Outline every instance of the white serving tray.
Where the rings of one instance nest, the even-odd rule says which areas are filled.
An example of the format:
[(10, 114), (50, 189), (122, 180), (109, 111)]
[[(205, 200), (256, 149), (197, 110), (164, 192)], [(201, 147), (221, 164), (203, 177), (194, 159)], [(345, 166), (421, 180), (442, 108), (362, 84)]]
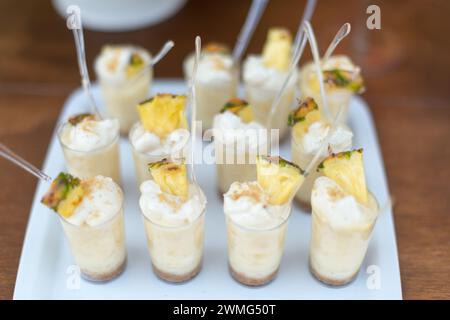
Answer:
[[(368, 251), (357, 279), (347, 286), (338, 288), (327, 287), (313, 278), (308, 269), (308, 255), (310, 232), (310, 215), (293, 206), (286, 242), (285, 251), (277, 278), (268, 285), (258, 288), (250, 288), (239, 284), (230, 277), (227, 265), (226, 232), (224, 216), (216, 185), (215, 165), (199, 165), (196, 169), (198, 180), (208, 199), (206, 218), (205, 245), (203, 268), (198, 276), (185, 284), (172, 284), (159, 280), (152, 272), (143, 226), (138, 205), (138, 192), (129, 141), (121, 137), (121, 167), (123, 186), (125, 194), (126, 240), (128, 251), (128, 264), (124, 273), (114, 280), (102, 285), (81, 280), (79, 288), (72, 286), (70, 266), (74, 263), (57, 216), (39, 202), (47, 187), (45, 183), (38, 184), (25, 237), (15, 288), (14, 299), (401, 299), (402, 295), (398, 257), (392, 211), (387, 209), (378, 219)], [(349, 123), (355, 135), (354, 147), (364, 147), (366, 172), (369, 187), (381, 204), (385, 203), (389, 193), (380, 149), (378, 144), (376, 131), (368, 107), (362, 99), (356, 98), (351, 102)], [(54, 133), (49, 147), (43, 170), (53, 177), (65, 169), (62, 151)], [(68, 99), (62, 111), (58, 124), (72, 114), (87, 110), (88, 100), (79, 88)], [(156, 80), (151, 93), (161, 92), (182, 93), (187, 89), (181, 80)], [(289, 141), (285, 141), (280, 148), (281, 155), (290, 158)], [(367, 267), (375, 265), (376, 275), (367, 273)], [(93, 91), (97, 100), (101, 101), (98, 89), (95, 85)], [(379, 281), (372, 282), (374, 275)], [(367, 284), (379, 283), (375, 287)]]

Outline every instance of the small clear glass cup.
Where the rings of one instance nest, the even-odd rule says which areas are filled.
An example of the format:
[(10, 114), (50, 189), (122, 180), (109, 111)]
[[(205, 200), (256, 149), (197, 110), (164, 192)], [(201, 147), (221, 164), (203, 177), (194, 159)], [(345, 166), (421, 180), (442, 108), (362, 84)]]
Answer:
[(316, 279), (328, 285), (335, 286), (340, 286), (345, 285), (353, 281), (356, 277), (359, 271), (367, 250), (368, 246), (379, 212), (379, 206), (377, 201), (371, 193), (368, 193), (368, 205), (377, 213), (374, 218), (373, 221), (355, 226), (338, 228), (334, 227), (322, 218), (319, 210), (312, 204), (312, 223), (309, 260), (310, 271)]
[(81, 271), (83, 278), (92, 281), (107, 281), (115, 278), (123, 272), (126, 266), (126, 258), (127, 256), (125, 242), (124, 214), (123, 207), (123, 198), (122, 205), (115, 215), (105, 222), (97, 226), (82, 225), (80, 226), (73, 224), (60, 215), (60, 220), (65, 234), (76, 262)]
[[(145, 214), (141, 212), (143, 219), (147, 239), (148, 249), (151, 259), (154, 273), (160, 278), (166, 281), (176, 283), (188, 281), (196, 276), (201, 271), (203, 255), (204, 241), (205, 208), (194, 220), (187, 224), (176, 226), (168, 226), (159, 224), (148, 218)], [(200, 192), (199, 186), (196, 186)]]
[[(247, 99), (249, 103), (253, 108), (255, 120), (260, 123), (266, 125), (275, 98), (281, 88), (273, 88), (270, 90), (258, 84), (253, 83), (246, 81), (244, 76), (244, 85)], [(295, 101), (296, 93), (296, 80), (291, 80), (283, 94), (277, 107), (276, 113), (272, 120), (272, 129), (278, 129), (280, 139), (286, 136), (288, 129), (288, 125), (287, 125), (289, 113)], [(295, 73), (293, 77), (296, 77)]]
[(138, 151), (134, 146), (132, 140), (133, 133), (137, 129), (141, 122), (136, 122), (131, 129), (129, 133), (129, 139), (132, 149), (133, 154), (133, 158), (135, 165), (137, 181), (139, 187), (142, 182), (147, 180), (151, 180), (153, 179), (149, 170), (148, 169), (148, 164), (159, 161), (166, 158), (170, 159), (172, 155), (171, 154), (157, 155), (150, 155), (146, 153)]
[[(321, 174), (314, 169), (305, 177), (305, 179), (295, 196), (295, 199), (300, 205), (303, 209), (307, 210), (311, 210), (311, 192), (315, 181)], [(291, 130), (291, 155), (292, 161), (303, 169), (307, 169), (306, 168), (312, 160), (315, 154), (308, 154), (304, 149), (300, 143), (298, 143), (298, 139), (295, 135), (294, 130)]]
[[(219, 192), (222, 194), (226, 193), (233, 182), (239, 182), (252, 181), (256, 180), (256, 158), (257, 154), (262, 152), (267, 153), (267, 145), (266, 140), (259, 143), (256, 149), (250, 146), (245, 142), (241, 144), (237, 139), (231, 143), (227, 144), (222, 137), (216, 135), (214, 138), (217, 175)], [(262, 139), (262, 137), (258, 135), (258, 139)], [(247, 139), (244, 137), (240, 137), (240, 139)]]
[[(340, 112), (341, 105), (343, 110), (342, 109), (340, 116), (337, 120), (338, 123), (344, 123), (347, 121), (350, 103), (352, 96), (354, 95), (352, 91), (347, 89), (341, 88), (336, 88), (330, 89), (325, 87), (326, 94), (328, 107), (330, 111), (330, 115), (333, 120)], [(315, 76), (316, 72), (315, 67), (308, 65), (303, 68), (300, 74), (300, 98), (304, 99), (308, 97), (312, 97), (316, 102), (320, 106), (322, 106), (322, 98), (320, 92), (320, 88), (317, 84), (317, 87), (312, 87), (308, 80), (311, 76)]]
[(120, 172), (119, 149), (119, 143), (120, 133), (118, 131), (115, 137), (106, 145), (89, 151), (77, 150), (70, 147), (65, 144), (62, 138), (64, 127), (70, 124), (66, 122), (61, 125), (57, 131), (59, 141), (63, 151), (67, 168), (69, 173), (79, 178), (83, 179), (92, 177), (99, 175), (112, 178), (117, 184), (121, 184)]
[(247, 286), (259, 286), (264, 285), (270, 282), (276, 277), (284, 250), (285, 240), (291, 208), (291, 204), (286, 204), (282, 210), (287, 210), (285, 219), (277, 226), (266, 229), (249, 228), (238, 224), (225, 213), (227, 229), (228, 259), (230, 273), (235, 280)]
[[(196, 98), (197, 120), (202, 122), (202, 129), (206, 130), (211, 128), (213, 124), (213, 119), (216, 114), (220, 112), (225, 103), (236, 96), (239, 79), (239, 72), (238, 67), (230, 71), (232, 74), (232, 81), (207, 81), (209, 82), (201, 81), (197, 76), (196, 87)], [(187, 71), (187, 67), (190, 63), (188, 61), (194, 57), (190, 55), (185, 59), (184, 66), (184, 74), (186, 83), (189, 84), (190, 80), (190, 76)]]
[(132, 126), (139, 118), (137, 109), (137, 105), (141, 102), (147, 99), (152, 84), (153, 76), (153, 68), (148, 66), (145, 70), (131, 78), (120, 81), (112, 81), (97, 74), (103, 98), (105, 102), (106, 108), (109, 116), (118, 119), (120, 124), (120, 132), (123, 134), (127, 134)]

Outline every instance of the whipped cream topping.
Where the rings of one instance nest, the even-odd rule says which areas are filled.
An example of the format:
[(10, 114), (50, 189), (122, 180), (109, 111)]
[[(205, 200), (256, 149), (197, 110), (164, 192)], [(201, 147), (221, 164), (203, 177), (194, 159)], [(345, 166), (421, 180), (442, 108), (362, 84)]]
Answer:
[(255, 182), (234, 182), (226, 194), (224, 194), (224, 212), (234, 223), (240, 226), (253, 229), (265, 230), (277, 227), (284, 222), (288, 218), (290, 211), (290, 205), (285, 205), (281, 206), (268, 204), (268, 198), (258, 183), (254, 181)]
[(264, 126), (254, 121), (247, 123), (243, 121), (239, 116), (229, 111), (226, 111), (222, 113), (216, 114), (213, 121), (213, 134), (215, 139), (222, 144), (231, 145), (244, 140), (246, 142), (242, 144), (246, 151), (257, 150), (259, 146), (265, 145), (267, 141), (267, 137), (264, 130)]
[[(212, 85), (221, 84), (225, 82), (233, 82), (235, 75), (232, 66), (232, 59), (230, 55), (221, 54), (217, 53), (202, 53), (198, 66), (197, 72), (196, 81), (207, 84)], [(186, 75), (190, 78), (192, 73), (194, 61), (194, 55), (192, 54), (186, 58), (184, 65), (184, 71)]]
[[(316, 121), (309, 126), (307, 131), (297, 143), (300, 143), (307, 154), (314, 155), (318, 152), (324, 141), (330, 129), (331, 125), (323, 121)], [(321, 153), (322, 158), (326, 156), (330, 153), (337, 153), (350, 150), (352, 146), (353, 133), (345, 124), (339, 124), (331, 135), (331, 136), (328, 142), (328, 148), (324, 148)]]
[(82, 225), (95, 226), (101, 225), (109, 220), (121, 210), (123, 199), (123, 194), (120, 188), (111, 178), (98, 175), (98, 176), (81, 181), (85, 194), (81, 202), (75, 209), (73, 214), (68, 218), (65, 219), (73, 225), (82, 226)]
[(112, 82), (118, 82), (126, 80), (128, 77), (126, 71), (132, 55), (136, 54), (141, 57), (146, 66), (151, 60), (150, 54), (144, 49), (136, 46), (128, 45), (115, 45), (113, 46), (108, 46), (104, 47), (95, 62), (94, 67), (97, 74), (100, 79)]
[(71, 149), (79, 151), (91, 151), (109, 145), (119, 134), (119, 121), (116, 119), (102, 119), (104, 120), (96, 119), (86, 118), (74, 125), (68, 122), (64, 124), (60, 136), (61, 142), (66, 146)]
[(150, 221), (159, 225), (170, 227), (188, 225), (197, 219), (203, 212), (206, 206), (206, 199), (200, 188), (193, 184), (189, 184), (189, 191), (188, 200), (184, 201), (179, 197), (162, 191), (158, 184), (152, 180), (147, 180), (142, 183), (140, 187), (141, 195), (139, 200), (139, 204), (142, 212)]
[(348, 228), (360, 226), (362, 227), (371, 224), (377, 216), (378, 212), (376, 203), (373, 197), (369, 195), (368, 200), (368, 204), (365, 205), (358, 202), (355, 197), (346, 193), (336, 182), (329, 178), (323, 176), (317, 178), (315, 181), (311, 196), (311, 203), (315, 213), (317, 213), (321, 218), (329, 223), (332, 227), (339, 228)]
[[(278, 91), (283, 84), (286, 78), (288, 72), (282, 72), (278, 70), (273, 68), (269, 68), (264, 64), (262, 56), (258, 55), (249, 55), (244, 63), (243, 76), (245, 82), (262, 88), (262, 89), (272, 91)], [(294, 86), (297, 81), (298, 74), (298, 70), (295, 70), (289, 82), (288, 86)]]
[(176, 156), (174, 153), (181, 151), (188, 141), (190, 132), (185, 129), (177, 129), (170, 133), (165, 139), (161, 139), (158, 135), (148, 131), (143, 127), (141, 123), (138, 123), (133, 129), (130, 134), (130, 140), (133, 146), (138, 152), (156, 156), (165, 155), (172, 155)]

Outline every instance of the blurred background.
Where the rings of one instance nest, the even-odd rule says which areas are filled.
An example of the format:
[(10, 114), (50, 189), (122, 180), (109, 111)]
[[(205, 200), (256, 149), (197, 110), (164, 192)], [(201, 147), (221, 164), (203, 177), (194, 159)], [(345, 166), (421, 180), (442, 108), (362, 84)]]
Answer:
[[(352, 31), (335, 52), (347, 54), (361, 66), (367, 89), (363, 96), (370, 106), (376, 123), (391, 191), (395, 200), (395, 218), (404, 298), (450, 298), (449, 282), (450, 266), (450, 165), (450, 40), (450, 0), (413, 0), (379, 1), (351, 0), (343, 1), (319, 0), (312, 21), (322, 54), (339, 28), (345, 22), (352, 22)], [(194, 48), (194, 36), (201, 35), (203, 42), (218, 41), (233, 46), (251, 4), (251, 0), (128, 0), (19, 1), (1, 0), (0, 5), (0, 141), (36, 165), (41, 166), (59, 113), (67, 96), (79, 86), (79, 76), (72, 34), (58, 10), (63, 13), (67, 4), (80, 4), (85, 25), (85, 38), (90, 74), (94, 78), (92, 63), (103, 44), (110, 43), (129, 43), (141, 45), (155, 54), (167, 39), (175, 41), (175, 47), (155, 68), (155, 78), (182, 78), (182, 59)], [(11, 298), (25, 230), (37, 180), (4, 160), (0, 162), (0, 299)], [(270, 0), (246, 52), (260, 52), (269, 26), (287, 26), (295, 35), (306, 0)], [(365, 23), (367, 18), (366, 9), (371, 3), (381, 7), (381, 30), (367, 30)], [(309, 51), (301, 61), (309, 59)]]

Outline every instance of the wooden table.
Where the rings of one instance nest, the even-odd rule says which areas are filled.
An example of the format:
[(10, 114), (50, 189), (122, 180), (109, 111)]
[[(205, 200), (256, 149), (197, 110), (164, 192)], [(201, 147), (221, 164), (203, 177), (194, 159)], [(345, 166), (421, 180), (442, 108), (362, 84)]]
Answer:
[[(448, 1), (414, 1), (381, 1), (382, 30), (365, 31), (365, 37), (374, 43), (369, 50), (376, 59), (380, 58), (380, 47), (392, 53), (397, 63), (386, 70), (363, 64), (367, 87), (364, 97), (372, 108), (384, 157), (391, 192), (395, 200), (395, 219), (404, 299), (450, 298), (450, 104), (450, 49), (448, 16), (450, 5)], [(72, 36), (66, 28), (64, 20), (55, 13), (50, 2), (2, 0), (0, 7), (0, 140), (37, 166), (41, 166), (61, 107), (68, 94), (79, 85), (79, 80)], [(181, 61), (193, 48), (194, 35), (200, 34), (205, 42), (214, 40), (233, 44), (249, 5), (249, 1), (207, 1), (191, 0), (178, 14), (162, 23), (136, 32), (104, 33), (87, 31), (85, 35), (90, 64), (102, 45), (109, 42), (124, 42), (140, 44), (154, 52), (168, 39), (173, 39), (177, 46), (156, 68), (156, 77), (181, 77)], [(11, 299), (25, 231), (37, 180), (6, 161), (0, 160), (0, 299)], [(339, 51), (355, 56), (355, 40), (365, 27), (361, 22), (365, 17), (364, 1), (341, 1), (321, 0), (312, 19), (322, 52), (341, 24), (347, 21), (354, 21), (354, 37), (344, 42)], [(295, 33), (304, 4), (302, 0), (271, 2), (250, 44), (249, 52), (260, 52), (268, 26), (285, 25)]]

